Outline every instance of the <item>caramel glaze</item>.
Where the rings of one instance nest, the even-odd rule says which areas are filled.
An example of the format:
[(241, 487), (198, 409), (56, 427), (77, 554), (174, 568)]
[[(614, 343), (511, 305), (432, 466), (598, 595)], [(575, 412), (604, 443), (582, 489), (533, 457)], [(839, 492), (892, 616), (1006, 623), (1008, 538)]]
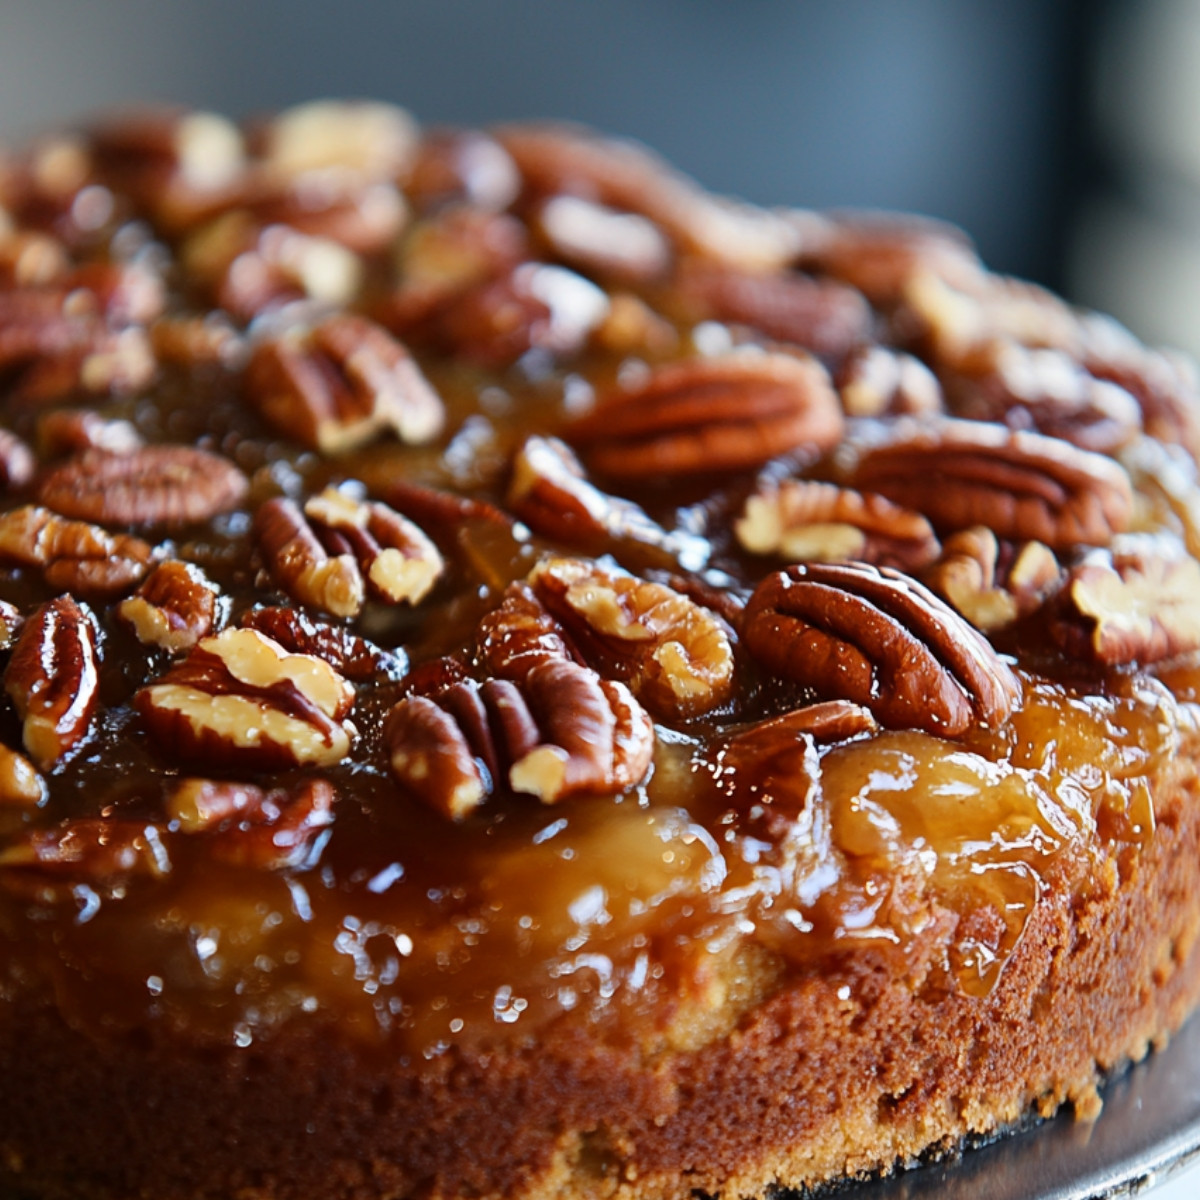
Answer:
[[(452, 824), (402, 793), (387, 773), (379, 726), (403, 688), (396, 671), (358, 689), (356, 746), (347, 760), (324, 773), (338, 789), (335, 821), (304, 866), (273, 873), (210, 862), (201, 840), (162, 829), (169, 868), (157, 879), (133, 877), (108, 890), (56, 886), (37, 899), (0, 890), (0, 997), (51, 988), (69, 1024), (94, 1033), (158, 1024), (203, 1043), (258, 1044), (289, 1021), (336, 1021), (347, 1034), (411, 1058), (435, 1058), (451, 1047), (530, 1042), (550, 1022), (577, 1022), (598, 1039), (648, 1050), (715, 1037), (708, 1013), (736, 1019), (740, 997), (705, 990), (744, 984), (746, 1005), (794, 977), (860, 954), (884, 957), (919, 988), (988, 994), (1020, 939), (1040, 894), (1053, 887), (1085, 897), (1114, 862), (1154, 835), (1154, 782), (1195, 733), (1197, 677), (1186, 665), (1165, 681), (1140, 672), (1074, 678), (1066, 664), (1019, 631), (999, 646), (1017, 662), (1023, 700), (1008, 724), (951, 742), (918, 732), (887, 732), (813, 750), (799, 743), (759, 779), (727, 769), (725, 746), (730, 733), (809, 698), (739, 662), (740, 698), (729, 709), (671, 729), (660, 725), (653, 775), (633, 793), (543, 806), (530, 797), (498, 795), (462, 824)], [(398, 478), (502, 503), (506, 464), (524, 431), (556, 431), (576, 390), (611, 373), (611, 363), (582, 361), (568, 378), (514, 369), (485, 390), (477, 373), (428, 358), (421, 364), (450, 407), (449, 434), (432, 450), (380, 443), (347, 461), (322, 461), (267, 433), (239, 399), (234, 379), (221, 374), (159, 386), (152, 401), (110, 403), (104, 414), (131, 418), (148, 440), (204, 443), (229, 455), (253, 480), (247, 509), (171, 536), (221, 587), (233, 620), (251, 604), (287, 602), (260, 574), (246, 535), (252, 506), (271, 495), (353, 477), (384, 498)], [(85, 814), (163, 822), (163, 790), (181, 771), (155, 751), (129, 704), (134, 691), (167, 664), (105, 616), (101, 718), (85, 747), (51, 775), (49, 801), (37, 812), (0, 811), (0, 835)], [(448, 556), (449, 575), (416, 611), (368, 609), (357, 629), (415, 665), (469, 643), (477, 619), (549, 546), (522, 529), (466, 520), (455, 529), (429, 529)], [(696, 484), (695, 497), (647, 490), (635, 498), (667, 527), (694, 529), (709, 541), (706, 581), (743, 592), (774, 564), (737, 553), (729, 519), (750, 486), (750, 476)], [(614, 558), (644, 575), (673, 568), (660, 550), (614, 543)], [(3, 594), (26, 606), (51, 594), (27, 572), (6, 571)], [(19, 729), (6, 709), (0, 738), (18, 746)], [(21, 434), (29, 411), (13, 408), (10, 423)]]

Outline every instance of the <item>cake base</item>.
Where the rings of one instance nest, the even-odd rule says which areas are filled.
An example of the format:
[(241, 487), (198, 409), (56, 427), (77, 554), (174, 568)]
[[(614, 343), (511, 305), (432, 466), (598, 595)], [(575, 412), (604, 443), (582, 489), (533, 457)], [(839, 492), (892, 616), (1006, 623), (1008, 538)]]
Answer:
[(185, 1050), (169, 1037), (95, 1039), (66, 1027), (54, 1009), (4, 1005), (0, 1041), (0, 1192), (6, 1196), (62, 1200), (395, 1200), (405, 1197), (568, 1197), (682, 1200), (697, 1191), (755, 1197), (774, 1185), (798, 1187), (889, 1169), (1070, 1102), (1084, 1118), (1098, 1112), (1097, 1086), (1102, 1076), (1166, 1040), (1199, 1000), (1200, 798), (1194, 773), (1176, 760), (1176, 781), (1156, 798), (1157, 829), (1148, 843), (1100, 864), (1093, 894), (1046, 893), (995, 989), (985, 998), (938, 992), (864, 961), (796, 979), (749, 1013), (733, 1034), (699, 1048), (642, 1061), (634, 1050), (603, 1045), (564, 1025), (536, 1047), (486, 1055), (453, 1052), (415, 1068), (390, 1064), (319, 1025), (293, 1026), (262, 1047)]

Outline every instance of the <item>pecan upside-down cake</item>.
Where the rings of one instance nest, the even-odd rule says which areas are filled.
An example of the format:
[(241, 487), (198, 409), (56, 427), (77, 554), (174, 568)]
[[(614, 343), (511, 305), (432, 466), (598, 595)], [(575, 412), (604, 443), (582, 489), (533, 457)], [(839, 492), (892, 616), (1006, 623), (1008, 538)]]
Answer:
[(1099, 1079), (1168, 1037), (1200, 997), (1200, 482), (1200, 400), (1192, 367), (1032, 285), (989, 273), (957, 231), (911, 218), (766, 211), (712, 197), (641, 148), (561, 125), (423, 131), (389, 105), (327, 102), (240, 127), (208, 113), (139, 111), (33, 145), (0, 161), (0, 641), (0, 1194), (47, 1200), (349, 1200), (747, 1196), (889, 1169), (1065, 1104), (1094, 1113)]

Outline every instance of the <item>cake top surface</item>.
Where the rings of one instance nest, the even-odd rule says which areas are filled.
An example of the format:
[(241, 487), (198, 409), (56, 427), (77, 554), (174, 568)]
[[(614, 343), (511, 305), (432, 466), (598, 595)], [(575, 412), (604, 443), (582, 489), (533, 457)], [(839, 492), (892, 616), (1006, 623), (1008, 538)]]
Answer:
[(124, 114), (0, 158), (0, 584), (7, 701), (0, 722), (0, 996), (52, 985), (70, 1019), (97, 1029), (146, 1023), (245, 1045), (291, 1020), (322, 1020), (426, 1054), (576, 1023), (652, 1048), (709, 1039), (791, 972), (818, 969), (854, 981), (881, 963), (925, 986), (987, 994), (1045, 888), (1096, 888), (1112, 855), (1154, 835), (1151, 786), (1194, 732), (1200, 609), (1197, 382), (1191, 365), (1031, 284), (990, 274), (958, 231), (913, 217), (762, 210), (709, 195), (638, 146), (558, 124), (425, 131), (391, 105), (320, 101), (241, 127), (211, 114), (153, 109)]

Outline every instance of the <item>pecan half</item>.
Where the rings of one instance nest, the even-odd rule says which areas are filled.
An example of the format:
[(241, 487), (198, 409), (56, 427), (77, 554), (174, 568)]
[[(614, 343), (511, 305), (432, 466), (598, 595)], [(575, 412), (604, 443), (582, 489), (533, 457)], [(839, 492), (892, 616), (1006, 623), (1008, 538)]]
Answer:
[(71, 817), (54, 827), (28, 830), (0, 849), (0, 887), (37, 903), (59, 903), (71, 900), (78, 885), (113, 893), (132, 877), (160, 878), (171, 871), (171, 863), (161, 830), (153, 823), (113, 817)]
[(805, 445), (826, 450), (839, 441), (843, 425), (841, 409), (825, 369), (815, 360), (777, 353), (757, 354), (742, 353), (682, 362), (656, 368), (638, 385), (606, 394), (593, 411), (569, 425), (565, 437), (582, 449), (589, 464), (613, 478), (636, 479), (753, 467)]
[(188, 834), (204, 834), (210, 858), (230, 864), (268, 871), (299, 868), (311, 865), (321, 848), (333, 819), (334, 789), (325, 779), (306, 780), (294, 789), (278, 788), (267, 790), (250, 784), (190, 778), (179, 781), (166, 799), (166, 812), (173, 826)]
[(79, 747), (89, 734), (99, 695), (99, 631), (90, 609), (66, 595), (43, 605), (25, 622), (5, 672), (4, 685), (22, 724), (23, 745), (42, 769), (50, 769)]
[(196, 565), (171, 559), (158, 565), (142, 583), (135, 594), (122, 601), (115, 610), (118, 617), (130, 625), (141, 643), (174, 652), (192, 648), (203, 638), (212, 633), (218, 618), (219, 590)]
[(920, 584), (897, 571), (858, 564), (792, 566), (763, 580), (748, 603), (742, 632), (749, 652), (776, 674), (808, 685), (825, 697), (846, 699), (868, 707), (882, 725), (892, 728), (915, 728), (954, 737), (977, 723), (995, 727), (1004, 723), (1019, 698), (1019, 686), (1013, 673), (978, 632)]
[(671, 247), (663, 233), (653, 222), (639, 215), (617, 211), (580, 197), (560, 195), (551, 198), (538, 207), (531, 223), (559, 259), (590, 275), (625, 282), (646, 282), (662, 277), (670, 265)]
[(553, 559), (541, 563), (529, 574), (530, 587), (549, 612), (562, 623), (584, 659), (605, 675), (628, 681), (633, 693), (657, 715), (688, 718), (722, 706), (733, 690), (734, 656), (728, 629), (711, 612), (672, 589), (587, 560)]
[(767, 338), (800, 346), (830, 359), (841, 359), (855, 346), (869, 338), (873, 312), (861, 293), (840, 283), (812, 278), (798, 273), (764, 274), (706, 262), (686, 261), (679, 268), (666, 302), (671, 310), (688, 322), (714, 320), (748, 326)]
[(1200, 565), (1170, 536), (1129, 535), (1116, 541), (1110, 551), (1093, 551), (1069, 570), (1062, 590), (1053, 602), (1052, 635), (1068, 654), (1103, 665), (1152, 664), (1200, 649)]
[(89, 449), (46, 473), (37, 491), (42, 504), (65, 516), (115, 524), (181, 526), (204, 521), (238, 507), (250, 487), (244, 474), (228, 459), (199, 449), (178, 445), (153, 445), (123, 453)]
[(708, 544), (702, 539), (680, 532), (668, 533), (632, 501), (603, 492), (587, 480), (582, 466), (570, 448), (558, 439), (534, 436), (527, 439), (514, 458), (512, 476), (507, 496), (509, 507), (535, 531), (571, 546), (600, 553), (614, 542), (629, 542), (660, 549), (691, 571), (701, 569), (708, 558)]
[(435, 698), (411, 695), (394, 706), (385, 723), (384, 736), (394, 777), (422, 801), (452, 820), (460, 820), (484, 802), (495, 780), (505, 779), (514, 792), (532, 794), (548, 805), (573, 795), (623, 791), (640, 783), (649, 768), (654, 746), (653, 724), (623, 684), (602, 680), (590, 669), (565, 661), (547, 661), (532, 669), (519, 684), (494, 679), (480, 686), (471, 682), (457, 683)]
[(298, 328), (262, 341), (254, 348), (246, 373), (246, 391), (259, 410), (280, 431), (325, 454), (339, 454), (365, 444), (389, 430), (408, 443), (423, 443), (437, 436), (445, 419), (442, 403), (404, 347), (379, 325), (359, 316), (344, 313), (331, 316), (308, 329)]
[(1141, 414), (1137, 401), (1124, 387), (1092, 377), (1075, 359), (1060, 350), (1027, 348), (1014, 343), (998, 342), (972, 357), (969, 365), (945, 379), (956, 413), (974, 420), (997, 421), (1015, 429), (1029, 429), (1067, 441), (1083, 449), (1111, 455), (1141, 433)]
[(735, 204), (710, 195), (691, 180), (670, 168), (658, 157), (638, 144), (601, 136), (579, 127), (560, 124), (526, 123), (499, 128), (494, 134), (519, 167), (527, 191), (539, 195), (564, 193), (591, 198), (611, 208), (644, 215), (664, 229), (680, 247), (719, 262), (761, 270), (781, 267), (793, 256), (799, 239), (787, 221), (775, 214), (747, 205)]
[(424, 598), (443, 573), (444, 563), (436, 547), (418, 526), (382, 503), (360, 501), (335, 488), (329, 488), (305, 503), (305, 515), (324, 544), (340, 549), (344, 545), (355, 558), (372, 595), (387, 604), (417, 604)]
[(1083, 342), (1080, 358), (1084, 366), (1095, 378), (1112, 382), (1134, 397), (1141, 410), (1142, 422), (1147, 433), (1167, 444), (1178, 444), (1186, 447), (1193, 458), (1200, 457), (1200, 382), (1195, 363), (1187, 356), (1146, 347), (1113, 319), (1096, 314), (1088, 314), (1081, 319)]
[(353, 682), (365, 682), (382, 678), (396, 679), (403, 675), (407, 668), (407, 658), (402, 650), (386, 650), (344, 628), (323, 623), (294, 608), (267, 606), (250, 610), (243, 615), (240, 622), (243, 627), (254, 629), (273, 639), (291, 653), (313, 655), (329, 663), (340, 675)]
[(1081, 544), (1103, 545), (1129, 525), (1132, 513), (1132, 492), (1127, 474), (1115, 461), (1042, 435), (967, 421), (943, 420), (930, 423), (898, 423), (887, 442), (863, 451), (851, 473), (851, 484), (861, 490), (877, 491), (897, 503), (925, 514), (940, 531), (951, 531), (978, 524), (989, 526), (998, 536), (1018, 541), (1038, 540), (1055, 549)]
[(879, 495), (862, 493), (832, 484), (790, 479), (764, 487), (748, 498), (735, 530), (741, 546), (752, 553), (780, 555), (794, 561), (843, 561), (852, 559), (914, 571), (928, 564), (938, 555), (939, 543), (928, 521), (920, 514), (901, 508)]
[(1042, 543), (1031, 540), (1016, 548), (1001, 544), (991, 530), (982, 525), (957, 532), (945, 540), (940, 557), (922, 573), (922, 580), (978, 629), (988, 632), (1006, 627), (1036, 610), (1060, 580), (1060, 568), (1054, 553)]
[(354, 702), (354, 689), (324, 660), (308, 655), (289, 654), (281, 645), (252, 629), (230, 629), (200, 642), (184, 661), (135, 695), (135, 704), (152, 736), (166, 753), (179, 760), (255, 770), (281, 769), (312, 764), (329, 766), (347, 755), (355, 729), (346, 719)]
[(139, 539), (125, 535), (111, 535), (98, 526), (83, 522), (66, 520), (40, 506), (23, 506), (0, 516), (0, 562), (39, 568), (50, 586), (88, 595), (112, 596), (128, 589), (145, 575), (152, 555), (152, 547)]

